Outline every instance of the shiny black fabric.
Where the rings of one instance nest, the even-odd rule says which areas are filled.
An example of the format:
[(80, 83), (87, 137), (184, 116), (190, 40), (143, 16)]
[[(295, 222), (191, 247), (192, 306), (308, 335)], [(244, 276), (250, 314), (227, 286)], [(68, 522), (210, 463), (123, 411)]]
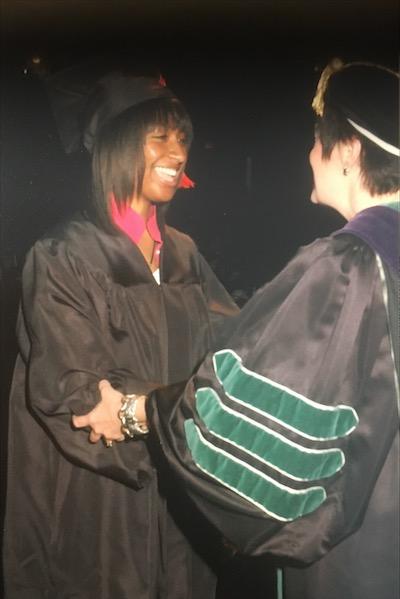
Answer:
[[(325, 489), (328, 498), (314, 511), (285, 524), (274, 519), (239, 495), (205, 474), (194, 463), (186, 441), (184, 423), (192, 417), (209, 441), (216, 442), (194, 408), (196, 388), (210, 387), (223, 397), (224, 390), (216, 379), (210, 355), (205, 361), (194, 378), (187, 384), (155, 392), (151, 405), (151, 425), (157, 432), (164, 452), (186, 489), (202, 512), (242, 553), (265, 556), (284, 568), (284, 599), (394, 599), (398, 597), (399, 527), (398, 411), (394, 368), (382, 282), (374, 252), (361, 240), (349, 234), (318, 240), (302, 250), (276, 278), (259, 291), (244, 308), (221, 347), (234, 350), (242, 359), (245, 367), (325, 406), (348, 405), (358, 413), (359, 423), (352, 433), (325, 447), (339, 447), (345, 455), (345, 464), (335, 476), (314, 482)], [(253, 460), (253, 465), (268, 476), (268, 466)], [(238, 451), (238, 457), (251, 461)], [(394, 220), (399, 215), (392, 211)]]
[[(163, 232), (164, 243), (161, 256), (161, 286), (156, 283), (138, 248), (123, 234), (109, 235), (85, 219), (77, 219), (36, 244), (28, 256), (23, 275), (23, 297), (18, 329), (20, 352), (15, 370), (10, 406), (9, 467), (4, 554), (7, 599), (164, 599), (201, 599), (214, 596), (215, 577), (191, 545), (197, 543), (198, 530), (182, 532), (171, 515), (164, 495), (170, 476), (162, 470), (156, 470), (146, 441), (119, 443), (108, 449), (101, 443), (95, 445), (88, 443), (88, 432), (71, 430), (71, 415), (88, 413), (98, 400), (97, 382), (104, 377), (125, 392), (143, 391), (188, 377), (211, 345), (217, 328), (236, 308), (201, 256), (190, 238), (167, 226)], [(190, 520), (190, 509), (186, 504), (183, 509)]]

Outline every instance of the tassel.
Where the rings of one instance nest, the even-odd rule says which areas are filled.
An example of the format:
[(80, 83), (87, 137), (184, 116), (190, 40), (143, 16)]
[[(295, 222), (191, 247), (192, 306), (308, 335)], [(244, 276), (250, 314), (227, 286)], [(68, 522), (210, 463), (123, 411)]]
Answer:
[(314, 98), (312, 102), (312, 107), (317, 116), (322, 117), (324, 112), (324, 98), (330, 76), (334, 73), (342, 69), (344, 65), (340, 58), (334, 58), (325, 68), (322, 73), (319, 80)]
[(183, 173), (179, 186), (179, 188), (183, 189), (187, 189), (194, 188), (195, 186), (195, 182), (189, 178), (186, 174), (187, 173)]

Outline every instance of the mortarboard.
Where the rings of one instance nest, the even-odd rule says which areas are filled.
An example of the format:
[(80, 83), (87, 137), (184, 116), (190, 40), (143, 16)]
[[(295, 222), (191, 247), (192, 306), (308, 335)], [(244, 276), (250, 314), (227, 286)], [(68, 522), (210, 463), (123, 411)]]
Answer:
[(172, 91), (167, 88), (162, 78), (140, 77), (125, 74), (121, 71), (113, 71), (104, 75), (99, 76), (100, 70), (94, 65), (89, 63), (67, 69), (50, 76), (45, 81), (47, 91), (62, 143), (66, 152), (70, 153), (77, 150), (83, 145), (91, 154), (97, 133), (105, 124), (126, 110), (145, 101), (162, 97), (174, 97)]
[(399, 143), (399, 74), (385, 67), (369, 63), (358, 62), (343, 64), (339, 59), (335, 59), (322, 72), (312, 106), (317, 115), (322, 117), (326, 106), (338, 109), (343, 113), (350, 125), (362, 135), (384, 150), (396, 156), (400, 156)]

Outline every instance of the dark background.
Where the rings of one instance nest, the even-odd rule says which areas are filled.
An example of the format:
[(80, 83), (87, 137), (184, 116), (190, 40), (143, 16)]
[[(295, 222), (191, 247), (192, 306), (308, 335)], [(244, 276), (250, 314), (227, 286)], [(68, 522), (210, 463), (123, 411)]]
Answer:
[[(313, 142), (313, 117), (310, 106), (320, 71), (331, 58), (338, 55), (346, 61), (363, 59), (398, 67), (398, 0), (265, 0), (134, 1), (68, 0), (3, 0), (1, 7), (1, 78), (0, 299), (2, 405), (1, 410), (1, 474), (5, 472), (8, 388), (16, 350), (14, 332), (19, 290), (19, 276), (25, 253), (34, 240), (59, 219), (74, 211), (83, 202), (86, 156), (82, 153), (67, 157), (62, 150), (40, 76), (95, 56), (99, 61), (110, 55), (145, 72), (159, 67), (168, 84), (185, 103), (194, 121), (195, 137), (187, 172), (197, 183), (195, 190), (179, 192), (169, 211), (169, 222), (191, 234), (228, 289), (242, 302), (260, 285), (277, 274), (298, 247), (341, 226), (343, 220), (327, 208), (315, 207), (308, 202), (312, 183), (307, 156)], [(268, 596), (266, 581), (262, 594), (258, 594), (261, 566), (255, 565), (255, 588), (242, 597)], [(229, 599), (235, 595), (232, 589), (224, 591)]]

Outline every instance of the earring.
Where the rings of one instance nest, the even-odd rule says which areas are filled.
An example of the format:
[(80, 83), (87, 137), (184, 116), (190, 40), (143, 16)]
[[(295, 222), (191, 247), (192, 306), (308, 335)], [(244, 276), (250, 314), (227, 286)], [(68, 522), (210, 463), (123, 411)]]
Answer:
[(343, 169), (343, 176), (347, 176), (348, 174), (348, 168), (346, 167), (344, 168)]

